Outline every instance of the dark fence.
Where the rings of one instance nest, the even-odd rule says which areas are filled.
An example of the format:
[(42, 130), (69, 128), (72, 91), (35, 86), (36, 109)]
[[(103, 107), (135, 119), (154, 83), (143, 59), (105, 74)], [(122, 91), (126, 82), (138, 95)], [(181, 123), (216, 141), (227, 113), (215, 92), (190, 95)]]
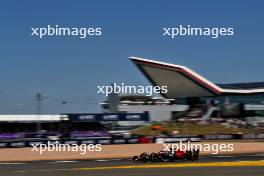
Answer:
[(69, 139), (71, 138), (65, 139), (54, 140), (42, 139), (35, 139), (13, 140), (8, 140), (4, 141), (4, 140), (0, 141), (0, 148), (9, 148), (28, 147), (32, 147), (32, 145), (41, 144), (55, 143), (62, 144), (75, 144), (79, 145), (84, 144), (100, 144), (104, 145), (117, 144), (128, 144), (151, 143), (176, 143), (181, 141), (184, 142), (190, 141), (191, 142), (196, 142), (206, 140), (228, 140), (251, 139), (264, 139), (264, 134), (232, 134), (234, 135), (227, 134), (223, 134), (221, 135), (199, 135), (195, 136), (185, 135), (180, 135), (172, 137), (157, 137), (153, 138), (147, 137), (140, 137), (124, 138), (102, 137), (93, 138), (79, 139)]

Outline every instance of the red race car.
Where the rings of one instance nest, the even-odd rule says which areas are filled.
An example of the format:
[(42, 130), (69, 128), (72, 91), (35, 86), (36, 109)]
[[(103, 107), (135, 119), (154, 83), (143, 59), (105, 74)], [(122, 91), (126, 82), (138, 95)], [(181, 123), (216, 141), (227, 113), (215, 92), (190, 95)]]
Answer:
[(185, 160), (194, 161), (198, 159), (199, 157), (199, 150), (188, 151), (184, 151), (178, 150), (173, 152), (172, 150), (168, 151), (163, 151), (163, 150), (157, 153), (154, 152), (150, 154), (148, 154), (145, 152), (141, 154), (138, 156), (134, 156), (132, 160), (135, 162), (149, 162), (147, 161), (154, 162), (163, 162), (181, 160)]

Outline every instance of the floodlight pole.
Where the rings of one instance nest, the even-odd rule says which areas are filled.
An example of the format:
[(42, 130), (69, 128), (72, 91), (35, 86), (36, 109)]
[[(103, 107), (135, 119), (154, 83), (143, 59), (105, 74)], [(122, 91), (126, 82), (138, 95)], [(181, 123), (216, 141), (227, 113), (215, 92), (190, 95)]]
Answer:
[(37, 93), (36, 96), (36, 106), (37, 110), (36, 108), (37, 112), (37, 119), (38, 117), (37, 121), (37, 125), (36, 128), (37, 132), (40, 132), (41, 130), (41, 121), (40, 117), (42, 108), (42, 104), (43, 96), (42, 97), (41, 93)]

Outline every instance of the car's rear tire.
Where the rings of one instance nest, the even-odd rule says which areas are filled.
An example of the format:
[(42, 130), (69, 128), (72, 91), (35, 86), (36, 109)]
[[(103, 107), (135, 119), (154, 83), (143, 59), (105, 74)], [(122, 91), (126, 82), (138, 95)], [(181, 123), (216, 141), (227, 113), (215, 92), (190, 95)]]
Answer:
[(186, 159), (192, 161), (198, 160), (199, 156), (199, 150), (192, 150), (194, 151), (190, 151), (186, 152)]
[(157, 153), (151, 153), (150, 156), (150, 161), (153, 162), (157, 162), (159, 159), (159, 157)]
[(194, 152), (192, 156), (192, 161), (198, 160), (199, 156), (199, 153)]

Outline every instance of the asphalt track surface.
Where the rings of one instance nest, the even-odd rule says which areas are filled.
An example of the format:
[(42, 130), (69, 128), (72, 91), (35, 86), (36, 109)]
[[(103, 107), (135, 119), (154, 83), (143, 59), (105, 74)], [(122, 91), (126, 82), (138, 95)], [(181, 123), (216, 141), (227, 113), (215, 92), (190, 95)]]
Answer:
[(163, 162), (157, 163), (134, 163), (129, 159), (109, 159), (77, 161), (48, 161), (25, 163), (0, 163), (0, 176), (179, 176), (250, 176), (264, 176), (264, 154), (250, 154), (252, 155), (234, 156), (214, 156), (202, 157), (197, 161), (193, 162), (189, 161)]

